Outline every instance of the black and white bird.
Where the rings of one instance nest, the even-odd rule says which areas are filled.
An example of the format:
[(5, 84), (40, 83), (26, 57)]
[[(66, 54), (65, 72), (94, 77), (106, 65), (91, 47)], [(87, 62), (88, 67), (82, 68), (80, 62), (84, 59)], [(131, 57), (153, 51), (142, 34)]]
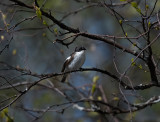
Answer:
[[(81, 68), (82, 64), (83, 65), (85, 61), (85, 50), (87, 50), (83, 47), (78, 47), (80, 48), (76, 47), (74, 52), (66, 59), (63, 65), (61, 72), (65, 72), (75, 70)], [(62, 79), (61, 82), (64, 82), (66, 79), (67, 78), (67, 74), (65, 74)]]

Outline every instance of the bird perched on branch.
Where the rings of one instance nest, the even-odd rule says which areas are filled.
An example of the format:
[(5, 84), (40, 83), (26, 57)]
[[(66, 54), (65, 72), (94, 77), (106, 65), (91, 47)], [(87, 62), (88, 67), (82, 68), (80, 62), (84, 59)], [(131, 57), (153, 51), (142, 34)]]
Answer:
[[(74, 52), (66, 59), (63, 65), (61, 72), (65, 72), (75, 70), (81, 68), (82, 64), (83, 65), (85, 61), (85, 50), (87, 50), (83, 47), (78, 47), (80, 48), (76, 47)], [(66, 78), (67, 78), (67, 74), (65, 74), (62, 79), (61, 82), (65, 82)]]

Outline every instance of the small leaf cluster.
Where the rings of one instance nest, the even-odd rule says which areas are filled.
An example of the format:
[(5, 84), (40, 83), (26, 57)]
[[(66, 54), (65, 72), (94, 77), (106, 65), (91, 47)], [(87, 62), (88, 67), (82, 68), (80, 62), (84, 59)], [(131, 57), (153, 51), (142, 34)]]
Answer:
[(0, 118), (7, 120), (5, 121), (8, 122), (14, 122), (13, 118), (9, 115), (9, 113), (8, 108), (3, 109), (0, 113)]

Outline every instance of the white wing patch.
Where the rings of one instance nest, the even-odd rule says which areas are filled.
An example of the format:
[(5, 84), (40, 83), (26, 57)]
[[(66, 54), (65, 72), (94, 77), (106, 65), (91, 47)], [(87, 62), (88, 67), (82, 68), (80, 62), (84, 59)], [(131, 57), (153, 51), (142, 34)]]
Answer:
[(70, 56), (64, 61), (70, 60), (71, 56)]

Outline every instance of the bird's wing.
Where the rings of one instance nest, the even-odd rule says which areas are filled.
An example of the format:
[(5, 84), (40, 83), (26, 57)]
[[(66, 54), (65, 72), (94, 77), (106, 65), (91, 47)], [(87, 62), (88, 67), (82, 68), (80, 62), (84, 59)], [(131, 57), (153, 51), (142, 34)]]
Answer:
[(73, 60), (73, 54), (74, 56), (73, 52), (65, 61), (62, 68), (61, 72), (64, 72), (65, 69), (68, 64)]

